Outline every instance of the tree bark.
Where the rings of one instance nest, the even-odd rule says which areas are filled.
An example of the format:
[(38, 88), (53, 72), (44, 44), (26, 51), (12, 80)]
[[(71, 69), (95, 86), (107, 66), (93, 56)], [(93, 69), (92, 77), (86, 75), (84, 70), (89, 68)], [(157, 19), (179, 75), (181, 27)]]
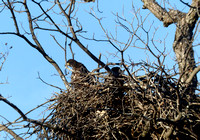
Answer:
[[(146, 8), (150, 10), (159, 20), (163, 22), (164, 26), (166, 27), (173, 23), (177, 23), (176, 28), (175, 37), (173, 45), (173, 49), (176, 55), (176, 59), (178, 63), (179, 68), (180, 80), (181, 82), (185, 82), (189, 77), (191, 72), (193, 71), (196, 66), (195, 60), (194, 57), (194, 53), (192, 45), (193, 41), (193, 31), (197, 22), (199, 17), (198, 14), (198, 3), (200, 3), (200, 0), (193, 0), (188, 13), (184, 13), (177, 10), (169, 10), (169, 12), (165, 9), (160, 6), (155, 0), (140, 0), (144, 3), (143, 8)], [(194, 89), (197, 85), (197, 79), (196, 74), (191, 81), (191, 85), (192, 85)]]

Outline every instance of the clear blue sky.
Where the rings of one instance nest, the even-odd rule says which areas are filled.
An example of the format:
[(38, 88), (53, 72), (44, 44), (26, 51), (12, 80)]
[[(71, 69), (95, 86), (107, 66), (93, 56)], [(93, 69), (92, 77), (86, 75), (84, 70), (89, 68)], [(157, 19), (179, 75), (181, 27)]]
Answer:
[[(16, 105), (25, 113), (40, 104), (44, 102), (52, 96), (54, 92), (59, 92), (58, 90), (42, 83), (38, 78), (38, 71), (45, 82), (64, 88), (64, 84), (62, 82), (53, 66), (48, 63), (38, 52), (21, 39), (15, 36), (7, 35), (0, 35), (0, 52), (9, 50), (9, 55), (0, 74), (0, 82), (5, 82), (8, 78), (8, 84), (0, 85), (0, 93), (10, 101)], [(93, 34), (99, 39), (105, 39), (105, 35), (100, 28), (97, 21), (88, 13), (92, 7), (99, 17), (104, 17), (102, 21), (103, 26), (115, 36), (115, 29), (118, 28), (117, 38), (121, 41), (126, 42), (129, 36), (126, 32), (115, 23), (116, 18), (113, 14), (117, 13), (121, 16), (125, 16), (130, 22), (134, 17), (132, 6), (132, 2), (136, 10), (140, 9), (140, 13), (143, 19), (149, 14), (149, 10), (142, 10), (142, 4), (139, 0), (135, 1), (115, 0), (110, 0), (104, 1), (99, 0), (99, 10), (104, 12), (102, 13), (97, 13), (97, 3), (80, 3), (77, 5), (79, 8), (77, 16), (83, 27), (83, 30), (88, 31), (85, 36), (92, 38)], [(175, 25), (171, 25), (167, 28), (164, 28), (162, 23), (155, 18), (151, 13), (147, 19), (144, 26), (147, 30), (152, 23), (152, 25), (150, 37), (152, 37), (154, 30), (158, 29), (154, 39), (158, 42), (156, 44), (162, 51), (163, 47), (163, 38), (167, 35), (166, 42), (167, 51), (170, 55), (166, 61), (167, 67), (172, 67), (174, 63), (173, 61), (174, 57), (172, 45), (174, 39)], [(36, 34), (48, 55), (54, 59), (59, 65), (64, 72), (65, 68), (64, 52), (56, 45), (49, 33), (51, 32), (38, 31)], [(110, 62), (117, 62), (119, 61), (110, 54), (115, 54), (116, 50), (108, 44), (85, 40), (80, 38), (83, 44), (87, 46), (88, 45), (89, 50), (97, 56), (102, 53), (102, 59), (105, 63)], [(147, 59), (154, 62), (154, 58), (148, 52), (132, 47), (130, 47), (125, 54), (126, 61), (130, 58), (136, 63), (142, 60), (146, 61)], [(93, 71), (98, 65), (79, 48), (74, 43), (72, 44), (75, 54), (75, 59), (85, 64), (88, 69)], [(0, 15), (1, 22), (0, 23), (0, 32), (9, 31), (15, 31), (9, 10), (4, 10)], [(0, 114), (12, 122), (19, 116), (16, 111), (4, 103), (0, 101)], [(26, 30), (27, 28), (26, 14), (17, 14), (20, 27), (23, 26)], [(46, 108), (44, 107), (39, 110), (27, 116), (35, 119), (42, 118), (41, 112)], [(53, 35), (59, 40), (62, 46), (64, 46), (65, 38), (57, 33), (51, 33)], [(38, 14), (39, 12), (33, 3), (29, 2), (30, 10), (33, 11), (33, 16)], [(56, 16), (52, 11), (51, 13), (55, 19), (59, 24), (63, 20), (61, 16)], [(187, 11), (187, 8), (181, 4), (176, 5), (177, 9)], [(145, 36), (144, 31), (143, 33), (140, 28), (137, 35)], [(67, 59), (71, 58), (70, 50), (68, 48)], [(134, 28), (137, 28), (137, 22), (135, 18), (134, 22)], [(138, 40), (137, 46), (144, 46)], [(0, 132), (0, 138), (4, 136), (4, 132)], [(197, 50), (195, 54), (197, 57), (198, 48), (194, 48)], [(0, 121), (7, 122), (0, 117)], [(7, 49), (12, 45), (13, 49)], [(47, 23), (43, 25), (50, 27)], [(174, 7), (174, 2), (170, 4)], [(69, 81), (70, 75), (67, 75)], [(21, 30), (23, 32), (22, 27)]]

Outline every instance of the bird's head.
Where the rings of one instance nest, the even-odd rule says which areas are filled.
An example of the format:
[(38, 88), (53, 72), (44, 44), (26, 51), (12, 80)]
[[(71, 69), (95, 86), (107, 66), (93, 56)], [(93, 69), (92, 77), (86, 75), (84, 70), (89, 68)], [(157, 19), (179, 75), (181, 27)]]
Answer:
[(117, 77), (121, 76), (123, 72), (122, 71), (119, 67), (114, 67), (111, 69), (113, 76)]
[(76, 66), (78, 62), (77, 61), (73, 59), (69, 59), (66, 64), (66, 66), (75, 67)]

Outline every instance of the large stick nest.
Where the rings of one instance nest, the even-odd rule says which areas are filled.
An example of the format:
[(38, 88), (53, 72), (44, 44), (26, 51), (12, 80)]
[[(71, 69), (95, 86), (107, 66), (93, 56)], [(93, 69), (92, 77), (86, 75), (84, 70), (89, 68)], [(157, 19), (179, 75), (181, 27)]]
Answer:
[[(91, 83), (84, 83), (80, 81), (75, 81), (78, 83), (71, 83), (71, 88), (56, 95), (56, 102), (51, 107), (52, 112), (49, 116), (49, 120), (44, 123), (50, 124), (59, 129), (48, 128), (48, 127), (41, 129), (39, 137), (46, 137), (56, 139), (145, 139), (149, 138), (154, 139), (173, 139), (177, 138), (182, 139), (199, 139), (200, 121), (199, 97), (191, 91), (191, 87), (179, 83), (178, 80), (167, 75), (165, 71), (155, 70), (157, 71), (150, 71), (143, 76), (138, 76), (134, 73), (131, 75), (124, 75), (117, 78), (105, 73), (89, 73), (91, 74), (95, 74), (96, 80)], [(123, 85), (118, 83), (123, 81)], [(60, 131), (61, 128), (64, 131)]]

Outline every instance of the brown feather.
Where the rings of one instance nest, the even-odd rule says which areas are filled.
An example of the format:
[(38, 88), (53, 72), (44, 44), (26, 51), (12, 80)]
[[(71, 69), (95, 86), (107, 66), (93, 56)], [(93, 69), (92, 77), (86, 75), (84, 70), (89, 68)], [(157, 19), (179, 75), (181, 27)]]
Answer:
[(94, 80), (94, 76), (89, 75), (90, 72), (88, 70), (83, 64), (75, 60), (71, 59), (70, 58), (67, 62), (67, 65), (71, 67), (72, 67), (73, 71), (71, 77), (71, 83), (76, 84), (78, 84), (78, 86), (82, 85), (86, 83), (90, 83), (89, 84)]

